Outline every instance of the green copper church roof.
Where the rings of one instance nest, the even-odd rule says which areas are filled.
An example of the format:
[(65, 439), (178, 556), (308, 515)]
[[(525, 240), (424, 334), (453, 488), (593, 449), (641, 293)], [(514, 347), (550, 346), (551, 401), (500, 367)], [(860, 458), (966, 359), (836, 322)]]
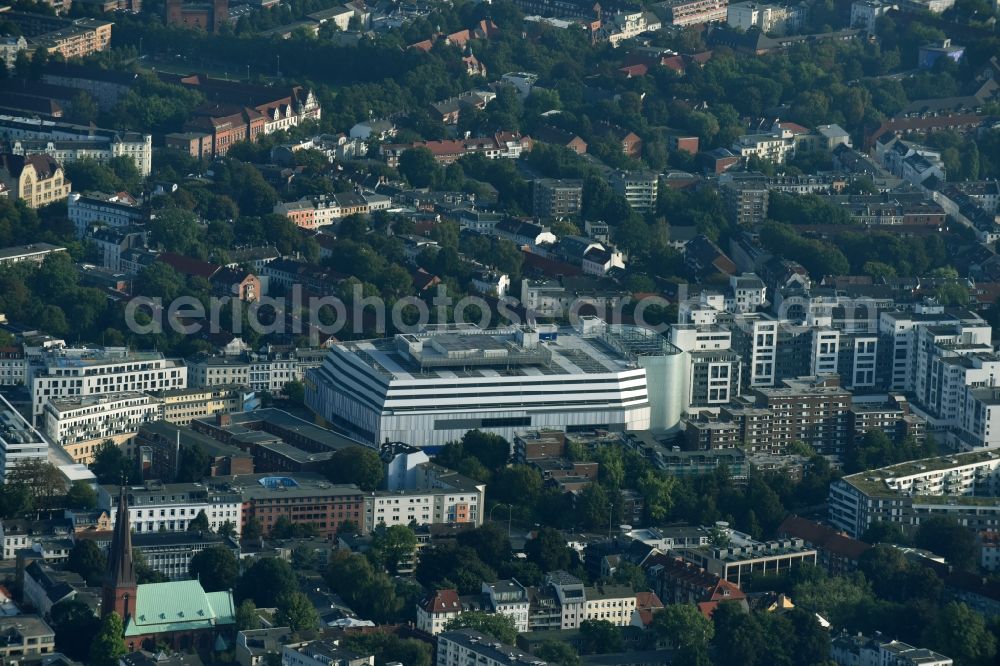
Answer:
[(129, 619), (125, 632), (125, 637), (180, 631), (196, 630), (235, 623), (235, 617), (232, 594), (228, 591), (206, 593), (198, 580), (189, 580), (139, 585), (137, 589), (135, 615)]

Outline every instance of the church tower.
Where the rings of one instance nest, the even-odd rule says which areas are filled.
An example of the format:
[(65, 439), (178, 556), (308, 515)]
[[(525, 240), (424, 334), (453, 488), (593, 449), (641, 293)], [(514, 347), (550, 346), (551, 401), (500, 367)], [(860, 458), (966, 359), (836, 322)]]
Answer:
[(132, 548), (126, 492), (124, 483), (121, 487), (112, 542), (109, 550), (108, 569), (103, 588), (102, 615), (115, 611), (121, 616), (126, 624), (129, 617), (134, 615), (136, 602), (137, 584)]

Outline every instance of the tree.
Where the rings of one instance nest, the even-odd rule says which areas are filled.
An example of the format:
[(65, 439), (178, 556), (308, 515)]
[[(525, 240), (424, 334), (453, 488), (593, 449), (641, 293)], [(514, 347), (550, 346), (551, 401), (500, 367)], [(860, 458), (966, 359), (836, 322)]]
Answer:
[(227, 538), (231, 538), (236, 536), (236, 528), (235, 524), (231, 521), (225, 519), (220, 525), (217, 532), (220, 536)]
[(456, 536), (456, 541), (459, 546), (466, 547), (473, 549), (482, 561), (493, 569), (498, 569), (511, 559), (511, 543), (506, 530), (495, 523), (487, 523), (479, 528), (461, 532)]
[(493, 636), (505, 644), (514, 644), (518, 632), (513, 618), (502, 613), (488, 613), (480, 611), (467, 611), (445, 624), (445, 630), (450, 631), (465, 628), (473, 629)]
[(436, 179), (440, 168), (433, 154), (428, 148), (418, 147), (405, 150), (400, 156), (398, 167), (399, 171), (413, 187), (418, 188), (429, 187)]
[(384, 466), (377, 452), (373, 449), (362, 446), (350, 446), (334, 453), (325, 467), (325, 475), (332, 483), (352, 483), (358, 485), (362, 490), (369, 491), (375, 490), (381, 482), (384, 476)]
[(971, 571), (976, 564), (977, 550), (974, 534), (968, 529), (962, 526), (953, 518), (946, 516), (931, 516), (922, 520), (916, 532), (914, 540), (916, 546), (929, 550), (945, 557), (951, 565)]
[(67, 494), (66, 501), (68, 506), (73, 509), (84, 510), (90, 510), (95, 508), (97, 504), (97, 494), (88, 482), (78, 480), (72, 484)]
[(951, 602), (944, 607), (933, 622), (923, 633), (923, 645), (950, 657), (957, 663), (972, 666), (983, 666), (996, 663), (997, 647), (996, 639), (986, 626), (983, 616), (962, 603)]
[(307, 630), (313, 630), (318, 628), (320, 620), (318, 613), (306, 595), (298, 591), (283, 593), (277, 600), (277, 613), (276, 618), (279, 625), (287, 626), (296, 632)]
[(89, 655), (89, 647), (92, 640), (99, 631), (101, 626), (101, 621), (85, 603), (76, 599), (69, 599), (55, 604), (50, 611), (51, 624), (55, 632), (55, 642), (57, 650), (76, 660), (85, 660)]
[(680, 655), (685, 655), (681, 663), (700, 664), (707, 664), (709, 647), (715, 632), (715, 628), (711, 621), (704, 617), (696, 606), (685, 604), (672, 604), (653, 615), (652, 628), (657, 635), (675, 647)]
[(526, 542), (524, 550), (528, 560), (538, 565), (541, 570), (547, 572), (569, 568), (573, 558), (573, 553), (567, 545), (565, 537), (558, 530), (548, 527), (542, 527), (533, 538)]
[(95, 452), (93, 461), (90, 465), (90, 469), (96, 476), (98, 483), (117, 485), (122, 483), (124, 478), (127, 483), (134, 481), (137, 475), (135, 462), (127, 458), (121, 449), (110, 440), (106, 440), (100, 444)]
[(241, 533), (241, 538), (244, 540), (256, 540), (260, 538), (263, 533), (262, 525), (259, 519), (255, 517), (251, 517), (247, 522)]
[(382, 523), (373, 532), (371, 545), (369, 553), (373, 560), (386, 568), (393, 574), (397, 574), (399, 564), (412, 556), (416, 548), (417, 543), (416, 536), (411, 528), (404, 525), (395, 525), (386, 527)]
[(342, 640), (345, 647), (353, 651), (363, 654), (374, 654), (376, 658), (376, 664), (383, 664), (397, 662), (411, 666), (432, 666), (430, 645), (422, 641), (414, 639), (402, 639), (390, 633), (372, 633), (370, 634), (356, 634), (347, 636)]
[(189, 574), (191, 578), (199, 580), (206, 592), (224, 591), (233, 589), (239, 575), (239, 562), (230, 549), (222, 546), (212, 546), (197, 553), (191, 558), (189, 566)]
[(78, 540), (70, 551), (65, 567), (70, 571), (76, 572), (84, 578), (90, 586), (99, 586), (107, 567), (107, 561), (101, 549), (92, 540)]
[(580, 625), (580, 632), (584, 654), (604, 654), (622, 651), (622, 638), (619, 628), (607, 620), (585, 620)]
[(122, 619), (116, 612), (113, 611), (104, 616), (97, 634), (94, 638), (90, 648), (89, 663), (95, 666), (118, 666), (119, 659), (127, 653), (124, 638), (124, 629)]
[(533, 650), (533, 654), (538, 657), (558, 666), (582, 666), (582, 660), (575, 650), (567, 643), (554, 640), (547, 640)]
[(442, 588), (453, 587), (458, 589), (461, 594), (472, 594), (480, 592), (482, 583), (496, 581), (496, 572), (484, 563), (472, 548), (445, 544), (422, 548), (415, 573), (416, 580), (427, 588)]
[(278, 598), (283, 594), (289, 593), (297, 590), (297, 576), (286, 561), (271, 557), (266, 557), (258, 560), (240, 576), (235, 588), (236, 596), (240, 601), (251, 598), (258, 607), (269, 608), (275, 607)]
[(910, 542), (898, 524), (882, 521), (875, 521), (869, 526), (861, 536), (861, 541), (870, 544), (888, 543), (889, 544), (906, 545)]
[(82, 90), (75, 94), (70, 101), (70, 105), (67, 114), (67, 118), (74, 123), (86, 125), (96, 120), (98, 115), (98, 108), (92, 97), (86, 92)]
[(196, 517), (189, 522), (187, 529), (190, 532), (211, 532), (209, 521), (207, 515), (204, 510), (200, 510)]
[(204, 478), (207, 474), (211, 459), (201, 445), (193, 444), (191, 445), (183, 445), (180, 449), (175, 477), (175, 482), (197, 482)]
[(464, 453), (478, 459), (487, 469), (498, 470), (506, 465), (511, 455), (511, 444), (501, 436), (476, 429), (467, 432), (461, 440)]
[(251, 630), (257, 629), (261, 627), (261, 622), (260, 617), (257, 612), (257, 608), (252, 600), (246, 599), (240, 603), (235, 612), (236, 631)]
[(541, 493), (543, 485), (543, 480), (540, 473), (534, 468), (526, 465), (514, 465), (500, 471), (488, 486), (490, 499), (498, 502), (526, 507), (532, 510)]

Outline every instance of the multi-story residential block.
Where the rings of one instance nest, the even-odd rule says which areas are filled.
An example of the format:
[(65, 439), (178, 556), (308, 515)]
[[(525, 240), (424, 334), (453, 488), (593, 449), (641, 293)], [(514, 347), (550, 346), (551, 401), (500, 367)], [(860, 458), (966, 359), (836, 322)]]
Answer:
[(24, 385), (27, 371), (27, 360), (23, 345), (15, 345), (7, 347), (0, 347), (0, 385), (8, 386)]
[(94, 227), (83, 235), (84, 241), (93, 245), (97, 253), (102, 257), (101, 266), (110, 271), (117, 272), (122, 271), (123, 264), (122, 255), (130, 250), (142, 250), (146, 249), (147, 234), (143, 229), (135, 228)]
[(783, 451), (792, 441), (804, 442), (823, 454), (841, 454), (852, 437), (849, 425), (849, 416), (853, 398), (851, 393), (839, 386), (836, 376), (829, 379), (803, 378), (799, 380), (784, 380), (784, 386), (779, 388), (754, 388), (755, 406), (768, 409), (772, 412), (772, 439), (775, 452)]
[(0, 618), (0, 634), (5, 638), (0, 643), (0, 655), (5, 662), (9, 660), (19, 662), (33, 656), (50, 654), (56, 652), (55, 641), (55, 632), (39, 615), (16, 615), (12, 617)]
[(641, 212), (649, 212), (655, 209), (658, 195), (658, 175), (652, 172), (642, 171), (615, 171), (609, 178), (609, 183), (614, 191), (625, 198), (632, 209)]
[(492, 583), (482, 582), (482, 593), (488, 599), (489, 607), (493, 612), (510, 617), (519, 633), (528, 631), (528, 620), (530, 603), (527, 589), (515, 579), (501, 580)]
[(0, 472), (3, 476), (0, 481), (6, 478), (8, 474), (24, 461), (43, 462), (47, 460), (48, 452), (48, 444), (42, 436), (4, 397), (0, 395)]
[(62, 167), (50, 156), (37, 154), (27, 155), (19, 155), (8, 153), (0, 153), (0, 190), (4, 191), (8, 197), (21, 200), (30, 208), (36, 208), (61, 201), (69, 197), (72, 183), (65, 177)]
[(678, 26), (701, 25), (709, 23), (727, 21), (728, 0), (669, 0), (659, 5), (668, 9), (671, 17), (671, 25)]
[(109, 440), (119, 446), (133, 438), (141, 425), (162, 418), (162, 406), (158, 400), (146, 394), (133, 392), (129, 393), (95, 395), (50, 399), (43, 406), (43, 429), (52, 442), (60, 446), (78, 463), (88, 464), (92, 462), (95, 452), (102, 443)]
[(460, 616), (463, 611), (463, 605), (456, 589), (441, 589), (433, 591), (426, 595), (417, 603), (416, 612), (416, 628), (431, 635), (437, 635), (444, 631), (444, 627), (452, 620)]
[(13, 69), (16, 60), (19, 53), (28, 49), (28, 43), (23, 35), (5, 35), (0, 38), (0, 62), (9, 69)]
[(547, 663), (531, 654), (498, 642), (493, 637), (485, 635), (471, 629), (460, 629), (460, 630), (444, 632), (438, 635), (436, 666), (454, 666), (460, 664), (475, 664), (479, 666), (534, 666)]
[(15, 24), (28, 42), (27, 47), (32, 51), (42, 47), (51, 55), (59, 53), (67, 60), (83, 57), (93, 53), (108, 50), (110, 42), (113, 22), (94, 18), (85, 18), (69, 19), (43, 14), (17, 11), (6, 11), (4, 15), (5, 20)]
[(855, 0), (851, 6), (851, 16), (850, 23), (851, 27), (865, 30), (871, 33), (875, 32), (876, 23), (878, 18), (883, 16), (891, 10), (898, 9), (898, 5), (890, 2), (882, 2), (879, 0)]
[(762, 223), (767, 217), (769, 190), (766, 177), (761, 172), (727, 172), (720, 177), (721, 190), (731, 218), (736, 223), (741, 226), (752, 226)]
[[(460, 437), (470, 429), (479, 428), (513, 439), (515, 432), (531, 427), (626, 430), (675, 427), (679, 422), (683, 399), (673, 390), (683, 379), (683, 353), (658, 335), (629, 326), (608, 326), (594, 318), (582, 318), (577, 329), (566, 328), (544, 335), (532, 328), (485, 330), (466, 327), (443, 332), (397, 335), (393, 340), (373, 340), (334, 345), (323, 366), (307, 374), (306, 404), (318, 415), (365, 442), (408, 441), (423, 445), (442, 444)], [(595, 403), (595, 391), (613, 391), (613, 398)], [(474, 404), (467, 399), (471, 389), (484, 399)], [(630, 361), (634, 367), (624, 367), (622, 361)]]
[(70, 193), (67, 207), (69, 220), (73, 223), (78, 238), (83, 238), (89, 228), (96, 225), (117, 228), (125, 228), (143, 225), (151, 219), (150, 214), (137, 200), (125, 193), (108, 194), (99, 192)]
[(579, 214), (582, 204), (583, 183), (579, 180), (547, 179), (533, 180), (533, 213), (536, 217), (545, 218), (559, 218), (574, 217)]
[(142, 554), (144, 560), (151, 569), (164, 575), (170, 580), (186, 580), (190, 578), (189, 571), (191, 559), (206, 548), (224, 548), (233, 553), (238, 559), (240, 555), (239, 544), (235, 539), (212, 533), (183, 531), (185, 532), (149, 532), (131, 535), (133, 551)]
[(464, 523), (480, 526), (484, 521), (485, 485), (446, 468), (428, 462), (416, 465), (412, 477), (408, 477), (406, 487), (388, 491), (377, 491), (364, 496), (364, 530), (370, 531), (381, 525), (387, 526), (416, 524), (423, 525)]
[(265, 353), (248, 353), (235, 356), (231, 355), (222, 356), (201, 354), (185, 361), (189, 371), (190, 384), (195, 387), (204, 388), (225, 385), (238, 385), (249, 386), (253, 391), (278, 395), (283, 394), (286, 384), (301, 379), (305, 370), (313, 365), (311, 361), (303, 363), (293, 352), (269, 352)]
[(849, 413), (850, 428), (855, 439), (860, 439), (869, 431), (880, 430), (896, 442), (901, 442), (909, 438), (922, 443), (926, 438), (926, 421), (912, 412), (905, 396), (894, 394), (885, 402), (861, 402), (855, 401)]
[(220, 413), (248, 411), (256, 407), (258, 402), (255, 393), (244, 385), (216, 385), (205, 388), (191, 388), (160, 390), (148, 392), (160, 402), (163, 420), (178, 425), (187, 425), (196, 419), (212, 417)]
[(785, 33), (798, 29), (805, 17), (805, 8), (797, 6), (760, 5), (754, 2), (741, 2), (728, 5), (727, 22), (729, 26), (746, 31), (755, 27), (766, 33)]
[(272, 627), (264, 629), (251, 629), (238, 631), (236, 636), (235, 659), (242, 666), (265, 666), (275, 659), (280, 659), (284, 646), (297, 647), (303, 644), (296, 641), (292, 631), (289, 627)]
[(987, 450), (908, 462), (850, 475), (831, 484), (828, 500), (830, 523), (855, 538), (859, 538), (872, 523), (880, 521), (896, 523), (909, 530), (918, 526), (922, 518), (931, 515), (951, 515), (972, 530), (995, 530), (1000, 517), (1000, 454)]
[(779, 130), (768, 133), (749, 134), (738, 137), (731, 146), (731, 150), (745, 160), (752, 157), (773, 162), (775, 164), (784, 164), (788, 157), (794, 154), (796, 145), (793, 134), (787, 130)]
[[(130, 523), (135, 533), (165, 532), (185, 532), (190, 522), (202, 512), (206, 513), (211, 529), (216, 532), (223, 523), (228, 522), (233, 525), (235, 533), (239, 534), (244, 523), (243, 496), (239, 490), (220, 484), (207, 485), (200, 483), (173, 483), (165, 484), (159, 481), (148, 481), (144, 484), (125, 488)], [(98, 508), (113, 515), (120, 490), (119, 486), (99, 486), (98, 491)]]
[(152, 152), (152, 135), (81, 126), (63, 122), (47, 121), (12, 116), (0, 115), (0, 135), (7, 139), (11, 152), (18, 155), (45, 154), (64, 165), (83, 158), (92, 158), (102, 163), (119, 156), (129, 157), (135, 164), (142, 176), (148, 176), (151, 170)]
[(47, 401), (62, 398), (73, 398), (129, 392), (141, 392), (155, 390), (185, 388), (187, 383), (187, 369), (182, 362), (166, 358), (159, 352), (134, 352), (124, 348), (107, 347), (103, 348), (62, 348), (44, 353), (29, 362), (29, 385), (31, 391), (33, 420), (41, 416)]

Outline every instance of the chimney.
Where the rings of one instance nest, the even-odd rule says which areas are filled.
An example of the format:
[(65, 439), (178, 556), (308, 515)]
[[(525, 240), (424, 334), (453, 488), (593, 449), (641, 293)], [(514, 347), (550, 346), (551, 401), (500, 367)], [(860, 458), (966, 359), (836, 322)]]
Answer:
[(216, 416), (216, 424), (221, 427), (231, 426), (231, 414), (226, 412), (219, 412)]

